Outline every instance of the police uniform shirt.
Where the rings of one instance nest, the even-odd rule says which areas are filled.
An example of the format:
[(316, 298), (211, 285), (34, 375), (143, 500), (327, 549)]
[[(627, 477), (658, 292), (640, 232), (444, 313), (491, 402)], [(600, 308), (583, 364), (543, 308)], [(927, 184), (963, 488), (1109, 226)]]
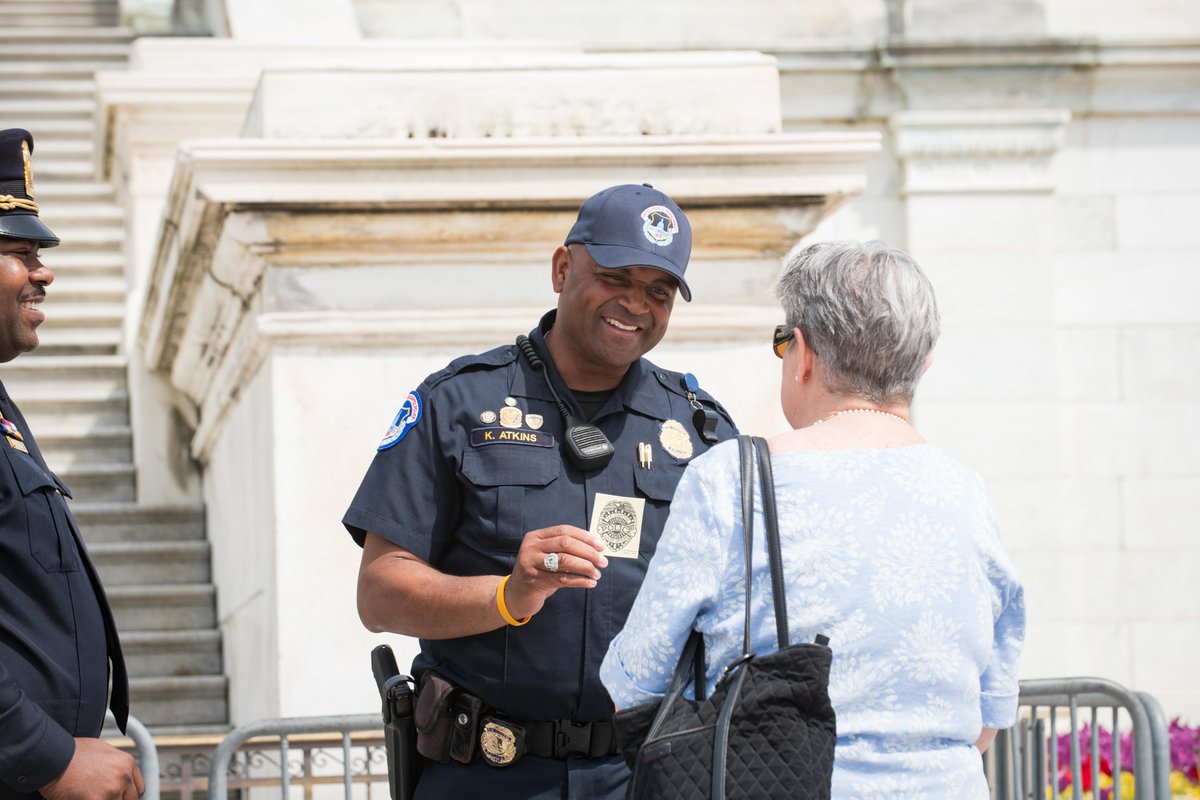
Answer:
[(113, 711), (123, 725), (129, 708), (125, 669), (107, 601), (65, 500), (70, 491), (47, 467), (26, 422), (0, 382), (0, 413), (6, 422), (0, 457), (0, 799), (33, 797), (39, 788), (62, 773), (74, 752), (74, 737), (98, 737), (105, 717), (109, 659), (113, 657)]
[[(610, 719), (613, 705), (597, 674), (611, 640), (623, 625), (662, 531), (677, 483), (689, 460), (708, 449), (691, 423), (694, 411), (680, 385), (681, 375), (660, 369), (643, 358), (633, 364), (608, 401), (591, 420), (611, 440), (616, 454), (604, 468), (582, 473), (565, 460), (561, 448), (564, 422), (546, 382), (549, 378), (569, 403), (568, 394), (550, 359), (544, 339), (556, 315), (552, 310), (530, 336), (548, 371), (535, 370), (513, 345), (458, 359), (425, 380), (404, 405), (411, 420), (415, 397), (421, 413), (399, 441), (377, 453), (343, 521), (360, 546), (369, 530), (424, 559), (447, 575), (508, 575), (526, 532), (561, 523), (588, 529), (597, 493), (645, 500), (638, 558), (610, 558), (594, 590), (560, 589), (527, 624), (449, 640), (423, 640), (413, 671), (431, 668), (484, 700), (490, 707), (519, 721), (570, 719), (581, 722)], [(718, 435), (722, 441), (737, 434), (728, 414), (705, 393), (698, 399), (719, 413)], [(522, 414), (519, 428), (498, 424), (506, 400)], [(648, 466), (638, 460), (640, 446), (649, 445), (653, 457)]]

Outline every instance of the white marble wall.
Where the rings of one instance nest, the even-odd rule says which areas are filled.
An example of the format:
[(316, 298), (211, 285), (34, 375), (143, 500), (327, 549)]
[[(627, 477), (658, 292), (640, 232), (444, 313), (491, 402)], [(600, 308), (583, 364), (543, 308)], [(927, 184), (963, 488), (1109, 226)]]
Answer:
[[(1148, 82), (1129, 92), (1140, 113), (1100, 113), (1080, 102), (1035, 190), (988, 189), (1004, 166), (994, 163), (953, 191), (912, 191), (912, 155), (897, 154), (895, 115), (887, 143), (872, 164), (866, 191), (822, 223), (806, 240), (881, 237), (913, 252), (933, 278), (946, 323), (935, 361), (918, 394), (916, 424), (928, 437), (984, 474), (1000, 512), (1009, 546), (1027, 584), (1030, 622), (1022, 677), (1104, 676), (1158, 696), (1168, 716), (1200, 719), (1200, 694), (1189, 666), (1200, 656), (1200, 606), (1194, 586), (1200, 570), (1200, 455), (1200, 272), (1195, 268), (1200, 190), (1200, 119), (1194, 105), (1175, 101), (1177, 82), (1153, 90)], [(1121, 105), (1115, 91), (1092, 95), (1109, 107)], [(1186, 109), (1186, 113), (1153, 113), (1157, 103)], [(868, 118), (860, 128), (881, 128)]]

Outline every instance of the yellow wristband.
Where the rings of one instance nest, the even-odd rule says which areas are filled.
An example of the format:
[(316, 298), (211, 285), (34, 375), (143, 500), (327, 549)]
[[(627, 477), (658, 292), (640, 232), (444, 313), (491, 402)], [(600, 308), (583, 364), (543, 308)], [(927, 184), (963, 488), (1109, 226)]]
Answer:
[(511, 574), (501, 579), (498, 585), (496, 593), (496, 604), (500, 614), (507, 624), (514, 626), (521, 626), (527, 624), (533, 615), (528, 616), (521, 620), (518, 620), (511, 615), (506, 606), (504, 599), (504, 590)]

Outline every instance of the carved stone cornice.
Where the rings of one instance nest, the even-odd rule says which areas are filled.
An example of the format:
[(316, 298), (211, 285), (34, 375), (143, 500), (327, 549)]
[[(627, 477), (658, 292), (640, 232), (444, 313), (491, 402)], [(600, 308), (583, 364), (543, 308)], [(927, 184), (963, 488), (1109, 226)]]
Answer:
[(878, 41), (815, 42), (767, 49), (779, 60), (785, 124), (794, 126), (813, 122), (852, 121), (858, 123), (886, 120), (899, 110), (980, 109), (1015, 108), (1067, 109), (1074, 116), (1200, 113), (1200, 40), (1100, 42), (1094, 39), (1037, 39), (1017, 41), (937, 40), (894, 38)]
[(986, 193), (1001, 191), (1050, 191), (1054, 185), (1050, 159), (1062, 146), (1070, 114), (1064, 110), (1005, 110), (1001, 111), (905, 111), (894, 115), (891, 121), (897, 157), (904, 163), (905, 193), (940, 191)]
[[(395, 348), (400, 341), (410, 348), (449, 347), (462, 352), (481, 352), (529, 330), (547, 308), (539, 306), (511, 306), (503, 308), (488, 307), (435, 310), (403, 310), (356, 312), (333, 311), (268, 313), (246, 318), (246, 327), (219, 361), (213, 377), (211, 393), (192, 440), (192, 455), (203, 464), (216, 444), (224, 419), (239, 390), (252, 379), (272, 351), (282, 348), (319, 348), (344, 352)], [(779, 315), (777, 306), (705, 306), (679, 303), (673, 312), (666, 343), (705, 341), (720, 342), (765, 341), (764, 319)]]
[[(721, 263), (720, 274), (756, 263), (777, 270), (778, 259), (834, 207), (863, 189), (866, 163), (880, 148), (876, 134), (798, 134), (737, 137), (617, 137), (527, 140), (442, 140), (406, 143), (392, 140), (282, 141), (229, 140), (187, 143), (180, 150), (149, 281), (139, 337), (144, 359), (200, 408), (200, 425), (192, 447), (197, 457), (205, 457), (234, 399), (270, 348), (285, 340), (300, 340), (324, 323), (343, 344), (370, 327), (369, 341), (407, 347), (429, 323), (447, 319), (437, 307), (379, 320), (370, 293), (352, 298), (355, 308), (330, 308), (315, 316), (298, 316), (288, 289), (263, 290), (270, 274), (310, 270), (306, 275), (356, 274), (366, 288), (382, 279), (405, 281), (405, 271), (443, 263), (466, 265), (483, 261), (494, 272), (545, 263), (560, 240), (581, 200), (602, 186), (652, 177), (688, 210), (696, 229), (692, 262)], [(530, 282), (518, 277), (512, 285), (465, 286), (459, 306), (490, 299), (500, 310), (529, 303)], [(761, 326), (762, 308), (717, 327)], [(683, 321), (702, 313), (708, 326), (729, 312), (700, 312), (696, 306), (680, 316)], [(676, 336), (702, 330), (683, 322)], [(523, 311), (518, 331), (528, 328), (530, 316)], [(486, 333), (494, 319), (478, 322)]]

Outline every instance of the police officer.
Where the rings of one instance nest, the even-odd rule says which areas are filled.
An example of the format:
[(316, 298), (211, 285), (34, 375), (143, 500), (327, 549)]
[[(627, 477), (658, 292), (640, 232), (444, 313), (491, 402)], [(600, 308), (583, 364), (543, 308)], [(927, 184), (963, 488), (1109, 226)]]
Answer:
[[(105, 714), (111, 665), (112, 690), (111, 707), (123, 731), (128, 714), (128, 681), (113, 618), (96, 572), (65, 501), (71, 492), (48, 468), (24, 418), (0, 382), (0, 427), (3, 431), (0, 460), (0, 800), (37, 797), (133, 800), (144, 792), (142, 777), (131, 756), (98, 740)], [(32, 178), (33, 137), (23, 129), (0, 130), (0, 362), (8, 362), (38, 345), (37, 329), (45, 317), (41, 307), (54, 274), (40, 261), (39, 249), (59, 245), (59, 240), (39, 219)]]
[(616, 749), (610, 720), (614, 707), (597, 674), (602, 658), (628, 613), (660, 536), (678, 480), (690, 459), (737, 432), (727, 414), (690, 376), (661, 369), (642, 357), (664, 337), (676, 295), (691, 300), (684, 276), (691, 249), (690, 223), (671, 198), (648, 185), (618, 185), (586, 200), (566, 240), (552, 255), (551, 280), (559, 301), (528, 337), (487, 352), (456, 359), (407, 395), (343, 521), (363, 550), (358, 592), (359, 614), (368, 629), (419, 636), (422, 648), (413, 669), (422, 675), (416, 713), (423, 767), (417, 798), (623, 798), (628, 772)]

